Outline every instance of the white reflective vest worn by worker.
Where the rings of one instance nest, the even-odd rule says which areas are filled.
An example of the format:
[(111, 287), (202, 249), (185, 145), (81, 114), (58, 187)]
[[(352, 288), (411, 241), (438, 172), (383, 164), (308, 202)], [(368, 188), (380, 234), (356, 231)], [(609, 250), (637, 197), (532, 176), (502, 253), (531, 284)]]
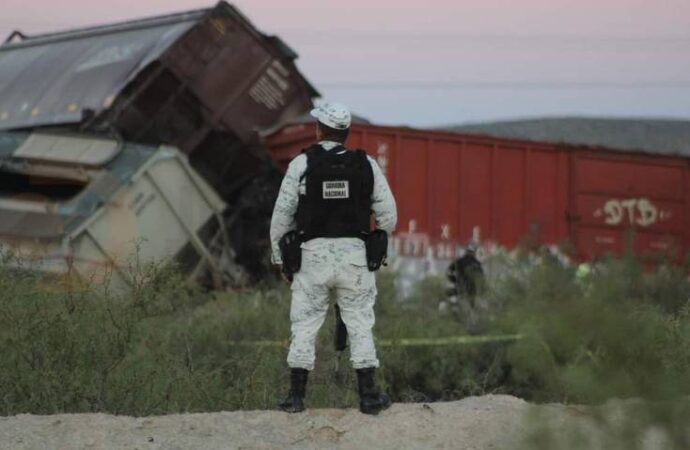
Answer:
[[(302, 263), (300, 271), (294, 275), (292, 286), (291, 321), (291, 339), (288, 361), (289, 367), (313, 370), (315, 359), (315, 342), (317, 334), (326, 317), (330, 290), (334, 291), (350, 339), (351, 361), (354, 369), (375, 367), (379, 365), (373, 339), (372, 330), (375, 320), (373, 309), (377, 293), (374, 272), (368, 271), (364, 241), (358, 238), (314, 238), (302, 244)], [(307, 168), (307, 155), (301, 154), (291, 162), (282, 183), (272, 216), (271, 225), (272, 260), (276, 264), (282, 264), (279, 248), (279, 241), (284, 234), (297, 228), (296, 216), (300, 194), (304, 194), (307, 182), (303, 177)], [(373, 171), (373, 188), (371, 196), (371, 208), (377, 228), (385, 231), (390, 235), (394, 230), (397, 219), (396, 204), (387, 180), (374, 159), (367, 157)], [(339, 142), (323, 141), (318, 144), (325, 150), (342, 152)]]

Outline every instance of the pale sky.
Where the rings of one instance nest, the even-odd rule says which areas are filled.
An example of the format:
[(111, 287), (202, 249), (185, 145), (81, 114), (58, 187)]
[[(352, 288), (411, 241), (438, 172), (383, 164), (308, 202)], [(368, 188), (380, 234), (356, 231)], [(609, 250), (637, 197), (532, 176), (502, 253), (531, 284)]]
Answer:
[[(525, 117), (575, 115), (630, 117), (673, 117), (690, 119), (690, 0), (493, 0), (469, 1), (429, 0), (422, 2), (383, 0), (328, 1), (324, 0), (241, 0), (234, 2), (263, 32), (279, 35), (300, 54), (299, 67), (325, 97), (349, 104), (355, 111), (379, 123), (427, 126)], [(194, 0), (33, 0), (1, 0), (0, 35), (6, 35), (15, 27), (30, 33), (97, 24), (212, 6), (213, 2)]]

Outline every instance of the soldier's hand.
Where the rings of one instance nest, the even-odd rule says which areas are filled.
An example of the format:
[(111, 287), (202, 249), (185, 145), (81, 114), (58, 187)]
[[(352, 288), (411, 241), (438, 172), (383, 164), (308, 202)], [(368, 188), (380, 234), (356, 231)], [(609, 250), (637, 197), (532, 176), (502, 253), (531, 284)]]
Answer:
[(280, 274), (282, 279), (288, 284), (291, 284), (293, 280), (294, 279), (291, 279), (294, 277), (286, 275), (284, 271), (283, 270), (283, 265), (278, 265), (276, 266)]
[(288, 284), (291, 284), (293, 280), (293, 277), (287, 275), (281, 271), (281, 275), (283, 280)]

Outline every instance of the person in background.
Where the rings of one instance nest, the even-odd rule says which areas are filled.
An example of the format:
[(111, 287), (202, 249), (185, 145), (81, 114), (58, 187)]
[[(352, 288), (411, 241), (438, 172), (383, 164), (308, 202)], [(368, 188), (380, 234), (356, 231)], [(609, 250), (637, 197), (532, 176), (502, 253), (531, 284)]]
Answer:
[(477, 295), (484, 289), (485, 281), (484, 271), (481, 263), (477, 258), (477, 244), (471, 241), (465, 250), (464, 255), (451, 263), (448, 268), (446, 274), (448, 279), (453, 283), (454, 287), (450, 290), (448, 294), (467, 299), (471, 307), (475, 308), (476, 299)]

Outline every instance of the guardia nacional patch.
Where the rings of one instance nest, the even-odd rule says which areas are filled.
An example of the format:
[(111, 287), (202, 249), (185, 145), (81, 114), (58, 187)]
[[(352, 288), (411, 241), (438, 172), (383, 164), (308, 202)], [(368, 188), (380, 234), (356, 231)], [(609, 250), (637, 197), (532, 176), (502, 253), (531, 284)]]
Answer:
[(349, 199), (349, 181), (345, 180), (343, 181), (323, 181), (323, 199)]

